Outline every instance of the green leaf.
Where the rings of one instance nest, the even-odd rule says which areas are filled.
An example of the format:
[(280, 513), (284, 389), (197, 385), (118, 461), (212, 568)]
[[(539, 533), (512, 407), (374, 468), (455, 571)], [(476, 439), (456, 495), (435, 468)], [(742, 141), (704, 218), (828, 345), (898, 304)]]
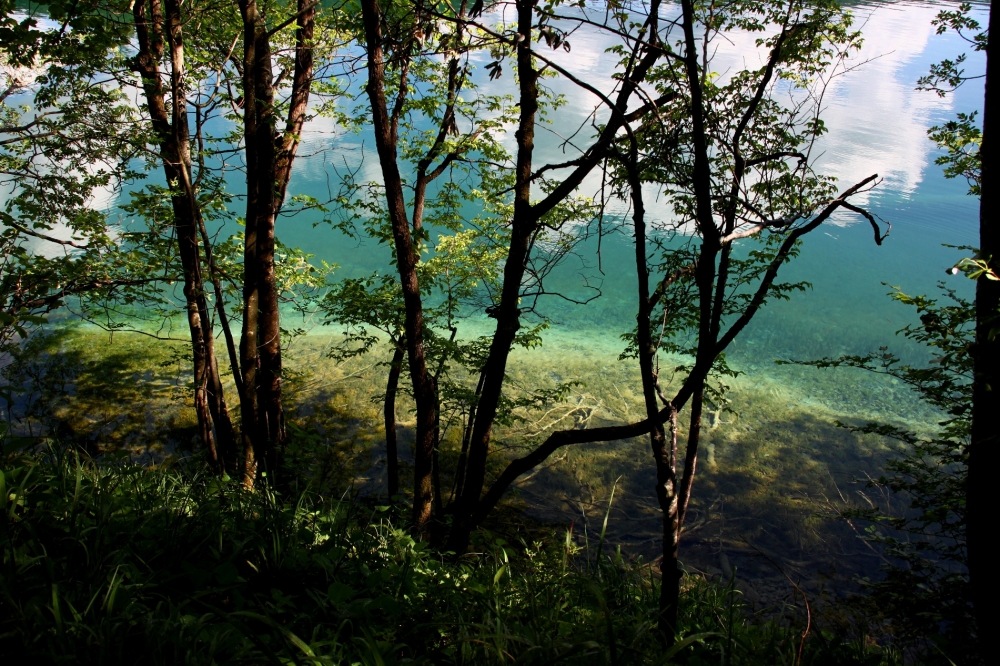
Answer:
[(327, 591), (327, 596), (331, 603), (338, 606), (344, 604), (352, 598), (358, 592), (352, 587), (344, 583), (336, 582), (330, 584)]

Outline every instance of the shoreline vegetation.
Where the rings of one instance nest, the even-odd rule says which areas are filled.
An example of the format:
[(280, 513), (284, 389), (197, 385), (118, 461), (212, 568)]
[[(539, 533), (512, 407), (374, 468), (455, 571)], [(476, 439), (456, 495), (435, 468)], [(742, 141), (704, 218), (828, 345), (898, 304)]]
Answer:
[[(692, 524), (684, 531), (690, 549), (683, 561), (688, 571), (719, 581), (738, 563), (745, 572), (736, 582), (749, 608), (775, 607), (794, 589), (767, 558), (780, 558), (810, 594), (838, 599), (858, 590), (854, 577), (876, 575), (879, 561), (839, 515), (868, 479), (878, 476), (886, 459), (904, 449), (878, 436), (853, 433), (836, 426), (837, 421), (859, 424), (875, 420), (918, 427), (911, 404), (901, 406), (893, 387), (903, 394), (909, 390), (859, 371), (828, 371), (775, 365), (775, 377), (762, 380), (760, 371), (730, 379), (729, 405), (706, 418), (704, 475), (692, 504)], [(119, 332), (112, 335), (79, 324), (39, 335), (19, 367), (7, 370), (26, 380), (23, 401), (12, 406), (18, 426), (10, 435), (35, 437), (77, 449), (97, 460), (119, 460), (154, 468), (190, 467), (199, 459), (196, 419), (187, 407), (190, 380), (183, 368), (183, 341), (167, 345), (142, 334)], [(358, 497), (367, 502), (386, 497), (385, 438), (381, 407), (383, 368), (391, 351), (385, 344), (363, 357), (339, 361), (329, 357), (342, 336), (316, 334), (296, 338), (286, 352), (286, 387), (294, 429), (286, 448), (286, 463), (325, 497)], [(638, 439), (569, 447), (519, 481), (505, 503), (507, 512), (522, 512), (528, 520), (561, 531), (574, 524), (577, 538), (601, 532), (631, 560), (656, 561), (661, 516), (646, 491), (654, 479), (643, 462), (649, 443)], [(590, 344), (582, 337), (561, 340), (514, 357), (510, 370), (512, 386), (538, 387), (563, 381), (556, 373), (594, 378), (552, 405), (518, 411), (518, 419), (497, 435), (507, 458), (515, 457), (554, 427), (596, 427), (634, 417), (641, 398), (633, 393), (635, 368)], [(805, 377), (814, 381), (814, 393), (848, 388), (857, 408), (843, 412), (801, 398), (809, 393), (788, 382)], [(397, 407), (398, 438), (404, 477), (412, 463), (413, 404), (403, 397)], [(455, 424), (442, 439), (441, 456), (451, 460), (459, 454), (461, 424)], [(934, 410), (924, 409), (925, 433), (941, 418)], [(886, 417), (892, 408), (902, 410), (895, 420)]]
[[(469, 554), (456, 562), (411, 539), (405, 528), (405, 505), (385, 498), (378, 376), (370, 358), (336, 362), (326, 357), (337, 336), (299, 338), (287, 354), (295, 430), (285, 453), (288, 470), (298, 470), (287, 487), (254, 493), (206, 474), (197, 445), (197, 423), (185, 403), (187, 378), (178, 356), (145, 335), (102, 333), (79, 325), (39, 336), (18, 375), (39, 378), (26, 390), (39, 443), (23, 454), (14, 432), (3, 457), (4, 541), (23, 575), (4, 578), (4, 596), (15, 613), (0, 624), (0, 648), (7, 654), (55, 662), (91, 663), (532, 664), (860, 664), (875, 666), (904, 664), (904, 655), (863, 606), (856, 578), (877, 573), (878, 559), (841, 515), (865, 471), (875, 475), (898, 449), (879, 436), (851, 433), (808, 406), (788, 403), (788, 393), (733, 384), (731, 411), (713, 417), (705, 441), (709, 453), (688, 529), (678, 643), (665, 652), (656, 637), (658, 511), (642, 492), (651, 481), (640, 463), (647, 444), (641, 440), (574, 448), (522, 482), (478, 535)], [(565, 417), (599, 425), (601, 409), (628, 410), (629, 395), (591, 387), (510, 427), (499, 439), (513, 443)], [(563, 361), (557, 365), (513, 363), (516, 380), (538, 382), (529, 372), (574, 371)], [(399, 415), (401, 452), (407, 451), (413, 419), (404, 400)], [(609, 387), (628, 365), (603, 366)], [(46, 569), (25, 565), (43, 554)], [(166, 436), (158, 450), (148, 447), (152, 437)]]
[[(649, 446), (643, 438), (568, 448), (520, 480), (477, 536), (469, 554), (455, 561), (406, 535), (405, 497), (386, 498), (381, 369), (392, 348), (384, 342), (362, 357), (332, 358), (342, 335), (298, 335), (285, 351), (290, 433), (283, 456), (282, 486), (251, 493), (205, 473), (181, 340), (168, 343), (134, 332), (107, 333), (79, 323), (38, 331), (4, 372), (21, 380), (20, 402), (11, 402), (4, 457), (6, 571), (34, 572), (33, 576), (6, 575), (3, 593), (14, 613), (0, 630), (0, 650), (53, 662), (129, 663), (156, 652), (165, 663), (412, 663), (777, 664), (933, 664), (946, 639), (896, 635), (864, 593), (869, 580), (880, 581), (887, 551), (866, 530), (872, 516), (850, 516), (868, 503), (892, 518), (911, 516), (904, 497), (876, 480), (890, 460), (906, 455), (910, 448), (879, 433), (854, 432), (876, 419), (930, 438), (943, 413), (924, 404), (922, 425), (906, 384), (854, 368), (775, 366), (771, 378), (756, 370), (728, 379), (728, 404), (705, 418), (703, 470), (686, 529), (678, 641), (665, 652), (655, 635), (660, 511), (645, 492), (654, 479), (642, 462)], [(635, 368), (582, 336), (559, 336), (547, 346), (519, 352), (509, 365), (511, 391), (560, 383), (562, 374), (593, 378), (550, 404), (522, 409), (495, 437), (509, 460), (554, 427), (596, 427), (631, 417)], [(401, 475), (412, 466), (413, 406), (404, 395), (396, 405)], [(440, 453), (446, 462), (459, 454), (461, 424), (443, 431)], [(852, 409), (838, 410), (802, 395), (831, 395)], [(332, 566), (323, 556), (332, 538), (342, 561)], [(58, 568), (37, 579), (39, 555)], [(442, 585), (455, 595), (426, 607)], [(488, 473), (502, 470), (503, 456)], [(176, 559), (171, 568), (153, 563)]]
[[(151, 469), (123, 461), (96, 463), (67, 450), (43, 449), (31, 454), (4, 455), (3, 539), (22, 565), (22, 575), (3, 579), (3, 592), (13, 612), (0, 619), (0, 651), (41, 663), (149, 664), (288, 663), (321, 664), (702, 664), (853, 664), (879, 666), (903, 663), (897, 650), (878, 646), (878, 637), (856, 632), (848, 615), (819, 614), (801, 589), (775, 605), (754, 609), (731, 571), (727, 581), (693, 572), (684, 578), (678, 642), (665, 651), (655, 632), (658, 582), (654, 566), (624, 556), (602, 532), (585, 534), (529, 523), (501, 509), (490, 528), (477, 532), (472, 551), (457, 561), (442, 557), (399, 527), (406, 508), (363, 499), (329, 499), (310, 488), (252, 493), (185, 465)], [(23, 566), (41, 555), (45, 567)]]
[[(641, 440), (574, 447), (521, 482), (478, 536), (471, 553), (454, 564), (406, 535), (404, 505), (386, 499), (377, 354), (340, 363), (326, 356), (340, 336), (308, 336), (297, 339), (287, 354), (292, 431), (284, 460), (296, 472), (292, 486), (253, 494), (204, 474), (182, 357), (148, 336), (70, 326), (40, 336), (17, 374), (28, 379), (21, 431), (8, 433), (10, 443), (30, 434), (42, 443), (22, 454), (10, 445), (4, 455), (5, 542), (25, 575), (4, 579), (4, 595), (15, 613), (0, 625), (0, 649), (11, 655), (80, 663), (318, 663), (341, 664), (463, 663), (726, 664), (898, 664), (903, 657), (881, 637), (860, 633), (844, 601), (859, 592), (854, 577), (875, 573), (879, 562), (838, 514), (864, 470), (874, 474), (892, 451), (881, 437), (857, 435), (833, 425), (834, 412), (818, 417), (814, 405), (792, 405), (788, 392), (733, 382), (731, 410), (711, 417), (705, 442), (709, 454), (686, 537), (680, 641), (665, 653), (655, 636), (659, 512), (644, 490), (652, 481), (642, 463), (648, 444)], [(518, 439), (538, 435), (565, 419), (596, 426), (634, 408), (635, 396), (614, 389), (617, 372), (630, 373), (628, 364), (600, 355), (585, 359), (573, 348), (528, 351), (511, 365), (513, 380), (538, 385), (538, 373), (576, 372), (599, 364), (606, 384), (588, 387), (515, 423), (498, 437), (516, 452)], [(401, 400), (398, 418), (403, 465), (412, 439), (412, 407)], [(25, 565), (42, 552), (49, 572)], [(442, 455), (457, 455), (454, 439), (445, 439)]]

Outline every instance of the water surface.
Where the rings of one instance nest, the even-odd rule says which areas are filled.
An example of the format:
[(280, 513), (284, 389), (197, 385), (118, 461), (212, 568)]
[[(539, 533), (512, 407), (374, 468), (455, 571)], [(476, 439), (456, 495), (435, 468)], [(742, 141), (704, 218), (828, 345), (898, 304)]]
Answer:
[[(854, 60), (855, 70), (834, 79), (826, 92), (824, 116), (829, 130), (820, 147), (817, 170), (837, 177), (844, 188), (876, 172), (882, 180), (875, 190), (854, 200), (893, 225), (891, 235), (880, 248), (874, 244), (869, 223), (849, 213), (839, 214), (827, 225), (807, 236), (800, 257), (782, 270), (785, 281), (810, 281), (812, 289), (788, 302), (771, 303), (762, 311), (729, 351), (734, 366), (783, 382), (802, 382), (802, 401), (844, 406), (845, 381), (873, 381), (854, 375), (816, 375), (775, 368), (772, 359), (863, 354), (888, 344), (908, 362), (925, 361), (925, 352), (894, 334), (912, 319), (912, 313), (885, 296), (891, 284), (909, 293), (933, 293), (941, 279), (964, 295), (971, 295), (971, 283), (960, 277), (949, 278), (944, 272), (962, 255), (941, 245), (974, 245), (977, 241), (978, 201), (968, 195), (965, 181), (945, 179), (934, 160), (940, 153), (927, 137), (928, 128), (981, 106), (982, 86), (973, 80), (948, 97), (915, 90), (916, 81), (933, 63), (965, 51), (966, 43), (954, 35), (936, 35), (931, 21), (944, 4), (901, 2), (859, 5), (853, 10), (866, 42)], [(554, 298), (543, 301), (539, 310), (555, 324), (544, 351), (536, 353), (554, 363), (567, 346), (612, 358), (621, 350), (620, 335), (634, 323), (634, 261), (627, 237), (614, 235), (603, 238), (600, 269), (594, 252), (570, 259), (555, 281), (570, 294), (585, 295), (584, 279), (600, 285), (603, 297), (584, 307)], [(290, 189), (325, 199), (335, 164), (359, 169), (360, 179), (380, 181), (371, 134), (344, 134), (329, 121), (319, 121), (305, 133), (301, 158)], [(389, 271), (387, 248), (343, 237), (304, 215), (282, 221), (278, 232), (285, 242), (304, 247), (321, 259), (338, 264), (340, 277)], [(539, 132), (537, 162), (563, 160), (558, 131), (587, 116), (597, 103), (592, 94), (557, 78), (548, 83), (569, 100), (556, 128)], [(612, 42), (593, 31), (574, 34), (571, 54), (562, 54), (562, 64), (584, 80), (608, 81), (615, 61), (602, 51)], [(737, 35), (721, 46), (712, 67), (724, 76), (753, 53), (752, 36)], [(664, 201), (650, 201), (650, 220), (670, 218)], [(480, 81), (481, 91), (496, 92), (513, 82), (503, 78), (498, 82)], [(967, 67), (970, 74), (982, 68), (981, 58), (971, 53)], [(905, 419), (907, 410), (894, 402), (884, 408)], [(482, 319), (471, 328), (484, 332), (491, 322)], [(870, 391), (860, 403), (870, 406)]]

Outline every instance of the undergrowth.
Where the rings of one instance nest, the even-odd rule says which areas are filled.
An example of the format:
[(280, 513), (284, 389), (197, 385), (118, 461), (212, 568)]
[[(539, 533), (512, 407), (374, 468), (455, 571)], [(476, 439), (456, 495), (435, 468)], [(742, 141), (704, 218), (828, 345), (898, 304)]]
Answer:
[(665, 650), (654, 634), (658, 587), (650, 566), (629, 561), (601, 542), (582, 547), (554, 535), (542, 542), (481, 532), (474, 552), (457, 561), (410, 538), (395, 507), (347, 498), (326, 498), (308, 491), (288, 498), (266, 489), (255, 494), (177, 464), (169, 468), (145, 468), (121, 459), (95, 462), (71, 451), (48, 449), (4, 454), (0, 477), (0, 607), (0, 654), (34, 663), (113, 664), (615, 664), (892, 664), (896, 656), (862, 637), (851, 641), (813, 627), (804, 643), (801, 622), (766, 621), (746, 610), (736, 589), (689, 576), (683, 603), (681, 641)]

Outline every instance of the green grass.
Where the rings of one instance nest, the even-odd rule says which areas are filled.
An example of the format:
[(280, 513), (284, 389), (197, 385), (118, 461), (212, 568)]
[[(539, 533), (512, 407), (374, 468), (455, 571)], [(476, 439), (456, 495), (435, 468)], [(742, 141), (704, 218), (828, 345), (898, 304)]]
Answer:
[[(48, 448), (28, 453), (14, 451), (10, 441), (0, 469), (0, 654), (27, 663), (117, 664), (407, 664), (795, 664), (804, 627), (800, 615), (773, 621), (749, 612), (738, 590), (693, 576), (686, 577), (680, 648), (664, 651), (654, 632), (658, 581), (648, 567), (594, 541), (582, 545), (550, 531), (544, 538), (511, 528), (506, 534), (478, 533), (475, 553), (455, 562), (412, 540), (398, 525), (395, 507), (323, 496), (308, 490), (287, 498), (267, 490), (253, 494), (177, 465), (153, 469), (107, 458), (100, 465), (71, 452)], [(895, 654), (860, 636), (850, 641), (815, 625), (805, 642), (802, 664), (897, 664)]]

